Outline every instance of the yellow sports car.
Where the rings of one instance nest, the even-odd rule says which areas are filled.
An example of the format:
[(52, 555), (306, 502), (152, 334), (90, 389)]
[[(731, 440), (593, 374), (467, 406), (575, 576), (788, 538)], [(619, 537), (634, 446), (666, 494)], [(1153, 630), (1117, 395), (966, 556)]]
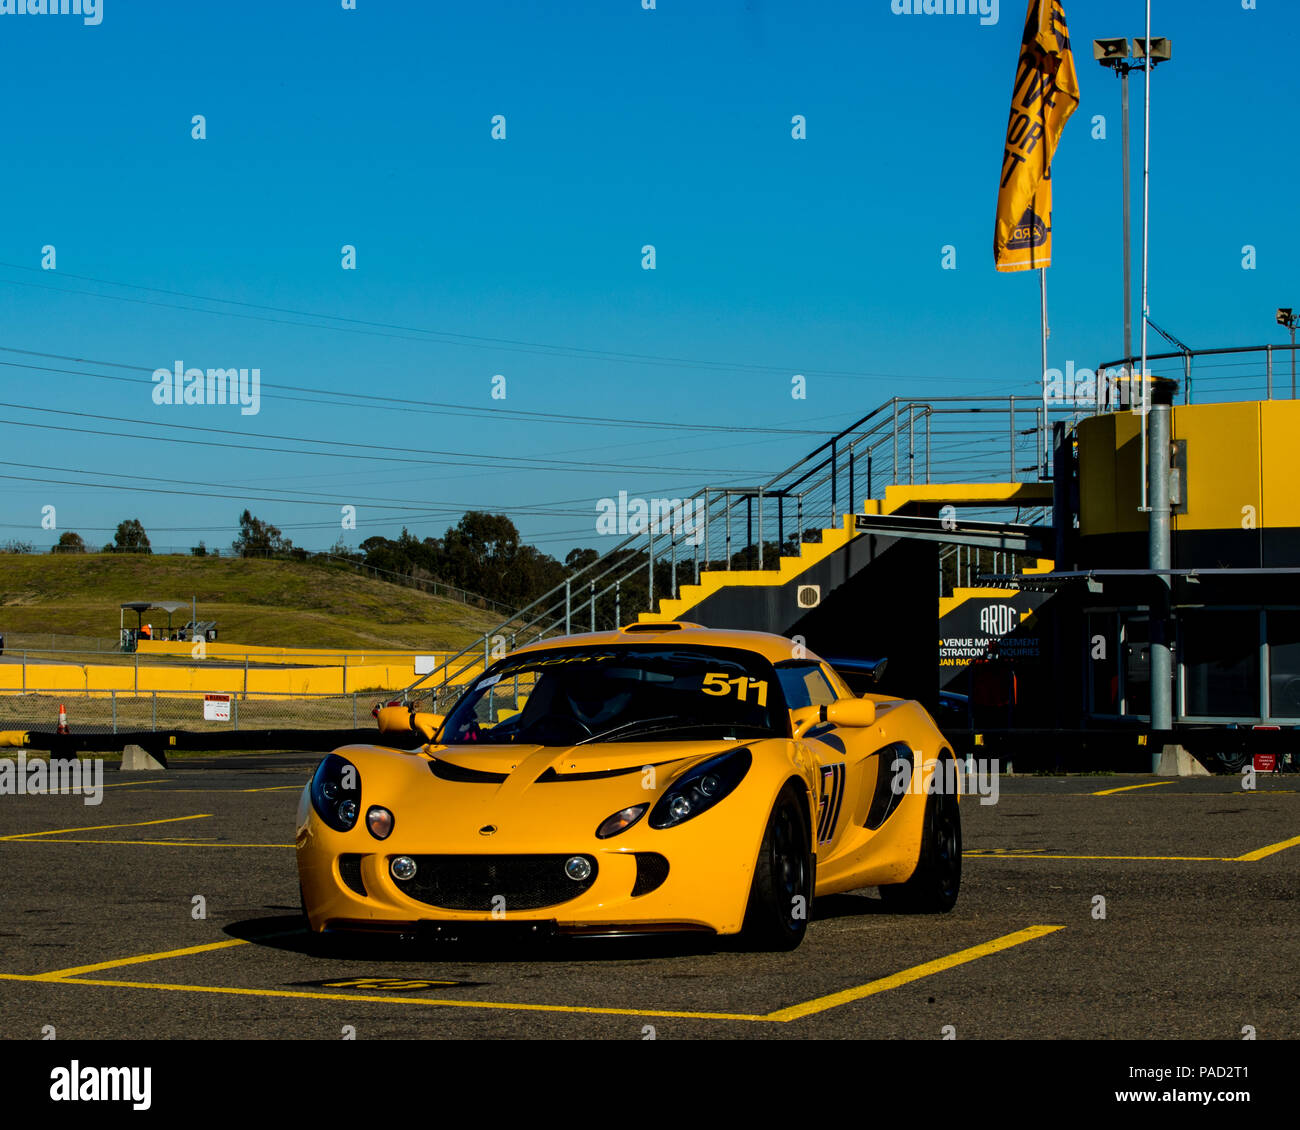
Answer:
[(449, 939), (513, 929), (532, 934), (638, 934), (673, 930), (741, 934), (755, 948), (794, 949), (805, 935), (815, 896), (874, 886), (900, 910), (947, 911), (957, 898), (962, 866), (956, 764), (944, 738), (918, 702), (871, 694), (856, 697), (831, 666), (781, 636), (660, 622), (534, 643), (508, 654), (471, 682), (446, 717), (398, 705), (378, 712), (383, 744), (343, 746), (320, 762), (300, 800), (296, 844), (304, 910), (312, 931), (384, 931)]

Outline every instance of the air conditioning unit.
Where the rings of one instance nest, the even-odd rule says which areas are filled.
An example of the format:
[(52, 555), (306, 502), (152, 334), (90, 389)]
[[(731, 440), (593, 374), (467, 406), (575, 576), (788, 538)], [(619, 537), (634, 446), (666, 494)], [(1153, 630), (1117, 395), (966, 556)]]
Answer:
[(821, 600), (821, 591), (819, 585), (800, 585), (797, 590), (797, 604), (799, 608), (808, 609), (817, 607)]

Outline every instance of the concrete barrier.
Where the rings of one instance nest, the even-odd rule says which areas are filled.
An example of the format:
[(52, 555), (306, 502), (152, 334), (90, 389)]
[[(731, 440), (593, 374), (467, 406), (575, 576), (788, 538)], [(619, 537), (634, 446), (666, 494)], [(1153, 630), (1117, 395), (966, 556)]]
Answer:
[(165, 758), (161, 761), (142, 747), (135, 744), (127, 744), (123, 750), (120, 771), (161, 771), (166, 769)]

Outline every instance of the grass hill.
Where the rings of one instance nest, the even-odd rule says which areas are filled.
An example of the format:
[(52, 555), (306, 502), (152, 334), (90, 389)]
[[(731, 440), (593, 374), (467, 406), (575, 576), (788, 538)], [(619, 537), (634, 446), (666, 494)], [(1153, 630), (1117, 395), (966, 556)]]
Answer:
[[(220, 642), (270, 646), (459, 649), (502, 621), (502, 615), (360, 575), (342, 565), (247, 558), (201, 558), (176, 555), (74, 554), (40, 555), (0, 554), (0, 634), (45, 632), (117, 640), (120, 603), (135, 600), (188, 600), (196, 596), (199, 620), (216, 620)], [(146, 615), (157, 631), (167, 625), (165, 612)], [(173, 626), (178, 627), (190, 619), (188, 608), (173, 615)], [(127, 624), (135, 625), (135, 614), (128, 612)]]

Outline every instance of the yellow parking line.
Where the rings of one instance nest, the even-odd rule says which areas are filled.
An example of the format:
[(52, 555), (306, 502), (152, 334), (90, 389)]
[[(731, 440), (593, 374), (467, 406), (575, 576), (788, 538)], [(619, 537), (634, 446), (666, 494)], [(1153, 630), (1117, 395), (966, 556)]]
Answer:
[(154, 989), (158, 990), (276, 998), (332, 1000), (337, 1001), (530, 1011), (671, 1018), (764, 1021), (771, 1018), (763, 1015), (752, 1014), (651, 1010), (607, 1007), (559, 1005), (421, 998), (406, 996), (385, 996), (177, 984), (98, 980), (92, 979), (0, 974), (0, 979), (102, 987)]
[(1236, 857), (1236, 861), (1243, 861), (1254, 862), (1294, 846), (1300, 845), (1300, 835), (1287, 840), (1252, 851)]
[(1040, 925), (1031, 927), (871, 982), (767, 1014), (767, 1019), (777, 1021), (789, 1021), (824, 1011), (877, 994), (1047, 935), (1065, 928), (1059, 925)]
[(54, 840), (26, 840), (16, 839), (15, 842), (29, 843), (74, 844), (94, 844), (107, 845), (189, 847), (230, 848), (292, 848), (297, 845), (290, 843), (238, 843), (169, 841), (156, 841), (63, 838)]
[(146, 826), (205, 818), (209, 818), (213, 814), (196, 814), (194, 815), (118, 824), (94, 826), (82, 826), (0, 836), (0, 841), (10, 841), (26, 839), (30, 837), (54, 835), (71, 832), (81, 832), (93, 830)]
[(1126, 786), (1103, 790), (1089, 794), (1095, 796), (1107, 796), (1129, 791), (1154, 787), (1158, 787), (1175, 783), (1174, 781), (1161, 781), (1157, 782)]
[(138, 964), (248, 944), (250, 939), (228, 939), (223, 941), (122, 958), (86, 965), (48, 972), (37, 976), (39, 980), (61, 980), (79, 975), (127, 965)]
[(1202, 857), (1156, 856), (1092, 855), (1053, 854), (1039, 853), (1018, 853), (994, 851), (983, 852), (977, 851), (968, 851), (963, 853), (963, 858), (1028, 859), (1106, 861), (1196, 861), (1229, 862), (1241, 861), (1247, 857)]
[[(120, 782), (104, 784), (99, 787), (104, 789), (149, 786), (155, 786), (161, 782), (149, 781), (137, 781), (135, 782)], [(80, 790), (71, 788), (50, 789), (43, 795), (80, 795)]]
[(253, 788), (241, 790), (246, 793), (257, 793), (270, 791), (295, 790), (301, 791), (305, 785), (302, 784)]
[[(760, 1014), (484, 1001), (403, 996), (385, 996), (185, 984), (119, 981), (82, 978), (80, 974), (123, 965), (148, 962), (242, 944), (253, 939), (239, 939), (123, 959), (36, 975), (0, 974), (0, 980), (6, 980), (116, 988), (132, 988), (283, 999), (300, 999), (424, 1006), (599, 1015), (783, 1023), (828, 1010), (876, 994), (1061, 930), (1065, 926), (1043, 925), (1031, 927), (869, 983), (766, 1014)], [(259, 940), (279, 935), (264, 935)]]

